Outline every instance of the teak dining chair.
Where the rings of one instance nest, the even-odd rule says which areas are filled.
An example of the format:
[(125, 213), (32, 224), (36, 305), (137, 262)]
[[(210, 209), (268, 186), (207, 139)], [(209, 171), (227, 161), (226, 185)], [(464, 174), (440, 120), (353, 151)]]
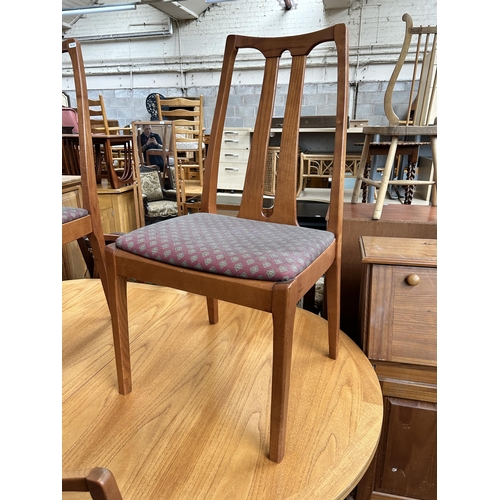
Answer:
[[(119, 238), (116, 243), (106, 247), (106, 258), (110, 279), (110, 298), (112, 322), (120, 394), (128, 394), (132, 389), (131, 365), (128, 328), (127, 279), (133, 278), (206, 296), (209, 322), (214, 325), (218, 320), (218, 299), (271, 313), (273, 321), (273, 353), (269, 458), (280, 463), (284, 455), (294, 324), (297, 303), (324, 274), (329, 341), (329, 356), (335, 360), (338, 351), (344, 174), (347, 128), (348, 76), (348, 31), (343, 23), (313, 33), (276, 38), (229, 35), (227, 39), (207, 158), (201, 205), (201, 211), (141, 228)], [(332, 146), (335, 151), (327, 231), (298, 227), (296, 212), (297, 160), (299, 125), (307, 56), (317, 45), (329, 42), (337, 50), (337, 99), (335, 140), (332, 133)], [(237, 217), (218, 214), (216, 207), (217, 184), (221, 146), (235, 60), (240, 49), (256, 49), (263, 57), (264, 75), (239, 212)], [(280, 162), (276, 178), (276, 188), (273, 206), (264, 210), (264, 182), (268, 147), (281, 57), (285, 51), (290, 53), (291, 63), (287, 98), (282, 132)]]
[(84, 65), (80, 44), (76, 39), (68, 39), (62, 41), (62, 52), (70, 55), (74, 76), (78, 115), (79, 159), (79, 173), (81, 177), (82, 195), (82, 208), (62, 207), (62, 244), (88, 237), (91, 247), (95, 266), (101, 280), (106, 297), (108, 298), (107, 276), (104, 255), (105, 242), (102, 225), (98, 200), (89, 110), (87, 100), (87, 89)]
[(114, 476), (108, 468), (96, 467), (89, 470), (70, 472), (63, 472), (62, 483), (62, 492), (89, 492), (89, 496), (94, 500), (123, 500), (118, 485)]
[[(351, 202), (358, 203), (361, 185), (379, 188), (372, 218), (377, 221), (381, 216), (384, 202), (389, 185), (407, 186), (407, 194), (404, 202), (410, 205), (412, 191), (416, 185), (432, 185), (431, 200), (432, 206), (437, 206), (437, 133), (436, 114), (437, 88), (437, 26), (424, 26), (414, 27), (412, 17), (406, 13), (401, 19), (406, 22), (405, 36), (401, 52), (388, 84), (384, 98), (384, 111), (389, 122), (389, 126), (374, 126), (362, 127), (365, 138), (362, 154), (354, 187)], [(420, 136), (429, 136), (433, 163), (433, 178), (429, 180), (415, 179), (415, 170), (420, 146), (424, 145)], [(395, 87), (399, 80), (404, 65), (411, 63), (412, 77), (409, 87), (408, 98), (404, 109), (393, 99)], [(381, 180), (369, 179), (369, 168), (372, 155), (387, 155), (386, 161)], [(391, 178), (395, 157), (408, 155), (408, 172), (407, 179)], [(375, 135), (390, 136), (390, 142), (372, 142)]]

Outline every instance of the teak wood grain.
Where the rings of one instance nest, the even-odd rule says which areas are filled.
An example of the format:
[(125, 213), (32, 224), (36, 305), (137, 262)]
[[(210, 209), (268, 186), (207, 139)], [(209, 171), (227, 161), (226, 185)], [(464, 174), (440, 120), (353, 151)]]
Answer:
[(272, 355), (272, 321), (269, 313), (225, 302), (220, 303), (221, 319), (211, 326), (206, 319), (206, 303), (203, 297), (167, 288), (135, 283), (129, 284), (131, 358), (134, 367), (135, 389), (125, 397), (117, 392), (110, 318), (102, 288), (97, 280), (73, 280), (63, 282), (63, 392), (62, 396), (63, 470), (105, 467), (112, 471), (125, 500), (174, 499), (178, 500), (215, 499), (261, 500), (304, 499), (343, 500), (364, 474), (375, 452), (382, 424), (382, 396), (376, 373), (366, 357), (353, 341), (341, 332), (337, 360), (328, 358), (327, 321), (302, 309), (297, 309), (292, 364), (288, 431), (291, 437), (284, 460), (279, 465), (267, 459)]

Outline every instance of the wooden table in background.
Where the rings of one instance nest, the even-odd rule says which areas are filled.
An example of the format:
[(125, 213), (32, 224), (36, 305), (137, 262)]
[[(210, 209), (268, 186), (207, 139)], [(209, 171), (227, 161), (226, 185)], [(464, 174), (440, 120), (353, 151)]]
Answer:
[(372, 459), (379, 439), (382, 421), (382, 400), (380, 387), (371, 363), (351, 339), (341, 333), (338, 360), (328, 358), (327, 325), (325, 319), (297, 308), (286, 453), (280, 465), (268, 460), (272, 340), (271, 314), (221, 302), (219, 324), (208, 324), (205, 298), (191, 294), (152, 285), (130, 283), (128, 289), (133, 383), (133, 391), (125, 397), (118, 393), (109, 313), (99, 280), (63, 281), (63, 470), (73, 470), (100, 466), (109, 468), (115, 476), (125, 500), (174, 499), (178, 500), (217, 499), (259, 500), (302, 499), (343, 500), (362, 477)]

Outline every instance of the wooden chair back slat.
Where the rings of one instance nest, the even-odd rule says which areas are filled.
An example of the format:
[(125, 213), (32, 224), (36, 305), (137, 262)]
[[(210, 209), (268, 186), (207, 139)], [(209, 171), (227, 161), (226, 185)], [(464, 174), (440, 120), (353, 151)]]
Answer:
[(297, 225), (296, 202), (298, 160), (297, 155), (300, 117), (307, 56), (319, 43), (336, 41), (339, 71), (338, 76), (335, 142), (330, 147), (335, 151), (331, 199), (338, 213), (328, 220), (329, 229), (341, 233), (342, 205), (335, 199), (343, 188), (347, 119), (346, 93), (348, 76), (343, 66), (348, 57), (345, 42), (345, 26), (337, 25), (315, 33), (289, 37), (287, 54), (291, 55), (290, 77), (281, 137), (279, 163), (277, 170), (274, 204), (271, 210), (263, 210), (264, 184), (268, 147), (281, 59), (285, 49), (274, 47), (273, 38), (257, 38), (233, 35), (228, 37), (224, 55), (222, 73), (214, 116), (210, 136), (210, 145), (206, 161), (202, 200), (202, 211), (216, 212), (216, 196), (220, 154), (226, 114), (231, 88), (231, 77), (239, 50), (250, 48), (260, 51), (265, 60), (259, 107), (255, 122), (241, 203), (238, 216), (258, 220)]

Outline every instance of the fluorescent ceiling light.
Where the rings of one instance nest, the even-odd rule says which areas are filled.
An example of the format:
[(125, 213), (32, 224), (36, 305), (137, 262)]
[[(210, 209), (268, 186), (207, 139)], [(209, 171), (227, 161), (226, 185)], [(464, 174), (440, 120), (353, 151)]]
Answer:
[(136, 3), (131, 4), (115, 5), (105, 5), (99, 6), (85, 7), (74, 9), (70, 9), (62, 10), (62, 16), (71, 16), (87, 14), (97, 13), (112, 12), (130, 10), (136, 10)]

